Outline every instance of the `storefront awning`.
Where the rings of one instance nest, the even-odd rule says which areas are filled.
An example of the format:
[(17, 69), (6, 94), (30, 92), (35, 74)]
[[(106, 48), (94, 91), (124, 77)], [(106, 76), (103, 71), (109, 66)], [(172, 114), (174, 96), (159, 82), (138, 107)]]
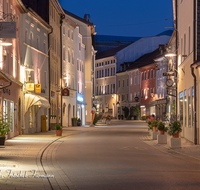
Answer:
[(26, 113), (31, 106), (35, 105), (40, 106), (46, 108), (50, 108), (50, 106), (49, 101), (45, 98), (41, 96), (37, 95), (29, 94), (25, 94), (25, 113), (23, 114), (27, 114)]

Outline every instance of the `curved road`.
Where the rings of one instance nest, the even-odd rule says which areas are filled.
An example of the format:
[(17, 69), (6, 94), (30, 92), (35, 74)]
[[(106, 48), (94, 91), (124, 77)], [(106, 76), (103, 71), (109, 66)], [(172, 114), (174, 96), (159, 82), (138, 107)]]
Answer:
[(74, 133), (71, 136), (63, 139), (56, 148), (55, 153), (55, 159), (62, 172), (69, 180), (69, 189), (88, 190), (136, 190), (177, 189), (200, 189), (200, 161), (182, 155), (176, 154), (168, 150), (160, 150), (148, 145), (141, 137), (148, 134), (146, 124), (141, 122), (121, 121), (113, 121), (111, 126), (98, 126), (94, 128), (72, 127), (64, 130)]

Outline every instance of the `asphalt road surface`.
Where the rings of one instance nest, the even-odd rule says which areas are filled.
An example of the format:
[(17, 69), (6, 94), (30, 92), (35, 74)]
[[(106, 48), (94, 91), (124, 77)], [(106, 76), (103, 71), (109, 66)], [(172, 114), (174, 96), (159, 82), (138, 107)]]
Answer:
[(73, 133), (68, 138), (63, 138), (56, 150), (55, 159), (65, 175), (68, 177), (71, 183), (69, 188), (73, 189), (84, 190), (154, 190), (158, 189), (161, 190), (170, 189), (174, 190), (178, 189), (193, 190), (200, 189), (200, 161), (182, 155), (176, 154), (167, 150), (165, 151), (157, 149), (147, 144), (141, 137), (148, 133), (146, 123), (126, 121), (128, 122), (118, 121), (112, 122), (112, 126), (99, 126), (92, 128), (75, 127), (67, 128), (66, 130)]

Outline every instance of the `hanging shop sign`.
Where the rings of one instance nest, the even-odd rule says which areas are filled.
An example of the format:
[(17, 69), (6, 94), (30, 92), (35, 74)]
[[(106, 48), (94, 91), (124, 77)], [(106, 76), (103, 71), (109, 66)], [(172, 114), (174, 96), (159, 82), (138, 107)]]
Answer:
[(0, 22), (0, 38), (16, 38), (16, 22)]
[(26, 87), (27, 91), (34, 91), (34, 83), (26, 83)]
[(69, 96), (69, 90), (66, 88), (62, 90), (62, 96)]
[(3, 93), (6, 93), (10, 95), (10, 89), (3, 88)]
[(35, 93), (41, 93), (41, 84), (35, 84)]

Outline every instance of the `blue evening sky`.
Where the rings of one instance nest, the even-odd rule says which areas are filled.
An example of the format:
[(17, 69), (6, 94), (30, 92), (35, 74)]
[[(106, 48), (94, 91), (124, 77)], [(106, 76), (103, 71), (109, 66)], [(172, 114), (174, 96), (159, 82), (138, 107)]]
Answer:
[(90, 14), (91, 18), (91, 22), (96, 26), (96, 30), (97, 34), (106, 35), (131, 36), (143, 37), (156, 35), (168, 29), (164, 27), (173, 27), (173, 15), (172, 0), (99, 0), (101, 1), (93, 0), (59, 0), (62, 7), (68, 11), (82, 18), (85, 13)]

